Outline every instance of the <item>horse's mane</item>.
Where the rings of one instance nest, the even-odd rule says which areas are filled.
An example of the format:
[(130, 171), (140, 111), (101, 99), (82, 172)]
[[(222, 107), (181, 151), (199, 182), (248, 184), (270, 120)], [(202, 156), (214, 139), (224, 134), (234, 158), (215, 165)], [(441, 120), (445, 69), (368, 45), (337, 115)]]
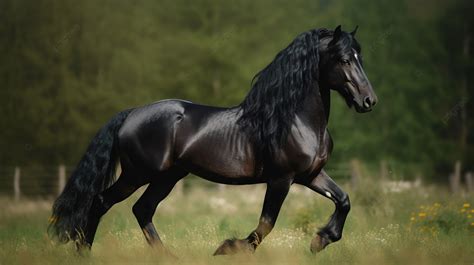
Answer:
[(317, 81), (319, 77), (319, 59), (318, 46), (320, 39), (332, 35), (333, 31), (325, 29), (315, 29), (300, 34), (284, 49), (278, 53), (273, 61), (256, 75), (252, 81), (252, 88), (240, 106), (242, 114), (238, 121), (239, 125), (250, 134), (260, 152), (272, 153), (280, 147), (286, 140), (295, 118), (295, 115), (304, 99), (310, 94), (312, 90), (318, 87)]

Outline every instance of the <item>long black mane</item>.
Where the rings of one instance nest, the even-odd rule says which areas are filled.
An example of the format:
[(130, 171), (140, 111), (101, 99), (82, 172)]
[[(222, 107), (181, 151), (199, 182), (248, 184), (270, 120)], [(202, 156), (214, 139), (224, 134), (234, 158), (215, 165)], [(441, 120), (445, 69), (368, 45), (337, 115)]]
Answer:
[(319, 59), (318, 46), (321, 38), (332, 35), (333, 31), (325, 29), (315, 29), (299, 34), (291, 44), (278, 53), (273, 61), (261, 71), (254, 76), (252, 88), (244, 100), (240, 105), (242, 114), (238, 121), (239, 125), (251, 135), (257, 146), (261, 147), (259, 151), (265, 153), (272, 153), (280, 147), (287, 138), (299, 106), (312, 90), (318, 87), (319, 71)]

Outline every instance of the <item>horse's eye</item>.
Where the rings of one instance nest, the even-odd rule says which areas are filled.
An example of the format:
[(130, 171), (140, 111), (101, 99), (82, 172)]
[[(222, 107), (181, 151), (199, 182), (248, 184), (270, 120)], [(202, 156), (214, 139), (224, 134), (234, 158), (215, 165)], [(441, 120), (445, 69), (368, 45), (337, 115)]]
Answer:
[(350, 65), (350, 61), (346, 59), (345, 59), (341, 61), (342, 63), (342, 64), (346, 65)]

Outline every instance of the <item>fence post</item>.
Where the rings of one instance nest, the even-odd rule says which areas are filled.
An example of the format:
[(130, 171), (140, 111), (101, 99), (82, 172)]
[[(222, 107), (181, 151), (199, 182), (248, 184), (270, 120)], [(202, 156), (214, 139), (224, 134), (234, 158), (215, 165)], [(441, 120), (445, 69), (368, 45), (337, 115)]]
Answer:
[(351, 184), (353, 188), (357, 188), (361, 174), (360, 162), (356, 159), (352, 159), (350, 163), (351, 179)]
[(380, 177), (382, 180), (386, 180), (388, 176), (387, 162), (384, 160), (383, 159), (380, 163)]
[(64, 188), (66, 181), (66, 169), (65, 165), (59, 165), (58, 172), (58, 187), (57, 194), (60, 195)]
[(460, 188), (461, 174), (461, 163), (458, 159), (458, 161), (456, 161), (454, 168), (454, 172), (450, 175), (449, 179), (450, 187), (452, 192), (455, 193), (459, 192)]
[(473, 176), (472, 172), (467, 172), (465, 175), (465, 180), (468, 193), (470, 193), (474, 192), (474, 183)]
[(18, 167), (15, 167), (13, 183), (14, 191), (14, 200), (19, 202), (21, 193), (20, 186), (20, 180), (21, 174), (20, 167), (16, 166)]

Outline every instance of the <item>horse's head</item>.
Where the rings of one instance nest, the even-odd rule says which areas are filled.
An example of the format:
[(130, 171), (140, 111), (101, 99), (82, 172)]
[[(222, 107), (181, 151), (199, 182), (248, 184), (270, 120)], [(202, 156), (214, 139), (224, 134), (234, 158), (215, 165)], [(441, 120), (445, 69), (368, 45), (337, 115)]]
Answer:
[(355, 38), (356, 28), (353, 32), (349, 33), (342, 31), (339, 25), (332, 35), (321, 41), (325, 47), (322, 47), (321, 60), (322, 64), (321, 71), (325, 73), (321, 77), (324, 85), (339, 92), (344, 98), (349, 107), (354, 106), (357, 112), (366, 112), (371, 111), (372, 107), (377, 103), (377, 97), (363, 69), (362, 64), (361, 50), (359, 45)]

